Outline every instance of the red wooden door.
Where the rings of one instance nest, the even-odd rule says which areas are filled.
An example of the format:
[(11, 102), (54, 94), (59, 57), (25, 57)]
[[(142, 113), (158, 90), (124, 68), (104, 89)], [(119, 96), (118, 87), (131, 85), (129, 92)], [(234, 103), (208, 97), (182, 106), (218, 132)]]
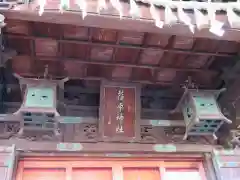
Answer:
[(65, 180), (65, 178), (66, 174), (65, 169), (57, 169), (43, 168), (25, 168), (22, 175), (22, 180)]
[(72, 180), (111, 180), (112, 178), (111, 168), (74, 168), (72, 174)]
[(161, 179), (159, 171), (159, 169), (157, 168), (151, 167), (153, 168), (138, 168), (134, 167), (136, 168), (124, 168), (123, 172), (124, 176), (123, 175), (124, 179), (129, 180), (146, 180), (144, 179), (151, 180), (159, 180)]
[(16, 180), (206, 180), (205, 175), (201, 168), (202, 166), (201, 161), (197, 160), (185, 161), (180, 162), (178, 161), (175, 162), (171, 160), (171, 162), (165, 161), (161, 159), (127, 158), (129, 159), (121, 158), (64, 158), (54, 157), (50, 158), (38, 157), (34, 157), (30, 158), (27, 158), (20, 160), (18, 167)]

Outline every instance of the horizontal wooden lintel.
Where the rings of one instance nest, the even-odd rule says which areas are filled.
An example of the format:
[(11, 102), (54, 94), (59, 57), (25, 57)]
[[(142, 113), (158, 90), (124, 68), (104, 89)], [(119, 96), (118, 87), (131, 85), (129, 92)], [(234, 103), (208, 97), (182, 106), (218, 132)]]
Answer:
[[(161, 127), (174, 126), (178, 126), (184, 127), (185, 125), (184, 121), (182, 120), (173, 120), (149, 119), (141, 119), (140, 121), (140, 125), (145, 126)], [(98, 118), (90, 117), (82, 117), (66, 116), (62, 116), (60, 119), (60, 123), (63, 124), (83, 124), (85, 123), (90, 124), (94, 124), (98, 123)], [(9, 121), (10, 123), (10, 121), (14, 122), (19, 120), (14, 116), (10, 114), (0, 114), (0, 122)]]
[[(150, 144), (128, 143), (74, 143), (60, 142), (62, 143), (56, 142), (36, 142), (25, 140), (16, 139), (18, 140), (0, 140), (1, 146), (11, 146), (14, 144), (17, 150), (23, 152), (79, 152), (83, 152), (81, 153), (88, 152), (96, 153), (105, 152), (116, 152), (114, 153), (123, 152), (135, 153), (139, 152), (144, 153), (150, 152), (155, 153), (211, 153), (214, 148), (219, 148), (218, 146), (195, 144), (170, 144), (172, 145), (166, 144)], [(169, 148), (169, 146), (174, 147), (176, 148)], [(158, 149), (155, 148), (158, 147)]]

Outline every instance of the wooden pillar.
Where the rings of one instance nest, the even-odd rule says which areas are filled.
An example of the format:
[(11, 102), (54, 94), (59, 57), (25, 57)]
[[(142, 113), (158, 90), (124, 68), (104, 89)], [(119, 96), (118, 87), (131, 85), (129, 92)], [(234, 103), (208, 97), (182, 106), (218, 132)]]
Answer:
[[(227, 86), (227, 90), (220, 96), (219, 101), (220, 105), (225, 116), (232, 120), (232, 124), (226, 125), (220, 128), (219, 133), (219, 144), (223, 145), (227, 148), (231, 148), (235, 146), (236, 145), (240, 145), (240, 141), (238, 139), (240, 131), (238, 127), (240, 124), (240, 83), (239, 78), (234, 79), (236, 80), (232, 80), (232, 82)], [(237, 142), (234, 141), (236, 140)]]
[(5, 94), (6, 96), (6, 91), (5, 76), (5, 69), (4, 67), (0, 67), (0, 113), (3, 113), (1, 114), (5, 113), (4, 108), (4, 103), (3, 105)]
[(121, 141), (130, 142), (139, 140), (140, 130), (140, 113), (141, 108), (140, 95), (140, 86), (136, 84), (125, 84), (113, 82), (103, 81), (101, 85), (100, 106), (99, 114), (100, 120), (99, 129), (102, 137), (104, 141)]

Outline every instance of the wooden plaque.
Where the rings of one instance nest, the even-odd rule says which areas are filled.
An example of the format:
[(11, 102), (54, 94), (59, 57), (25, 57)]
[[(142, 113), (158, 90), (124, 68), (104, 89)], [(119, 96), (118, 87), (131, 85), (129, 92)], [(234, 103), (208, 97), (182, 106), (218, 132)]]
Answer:
[(140, 128), (139, 124), (140, 116), (140, 86), (133, 84), (121, 84), (112, 82), (108, 82), (104, 81), (102, 84), (101, 89), (100, 113), (100, 126), (99, 124), (100, 133), (105, 141), (136, 141), (140, 134), (139, 130)]

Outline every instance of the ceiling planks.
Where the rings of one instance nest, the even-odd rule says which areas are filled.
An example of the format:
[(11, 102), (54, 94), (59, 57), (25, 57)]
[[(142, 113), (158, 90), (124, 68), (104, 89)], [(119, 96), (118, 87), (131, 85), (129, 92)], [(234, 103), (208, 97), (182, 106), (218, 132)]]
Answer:
[[(53, 77), (57, 75), (61, 77), (68, 76), (75, 79), (103, 79), (141, 82), (144, 84), (152, 84), (156, 83), (169, 84), (184, 81), (187, 76), (193, 76), (193, 79), (197, 80), (200, 86), (215, 86), (212, 82), (222, 71), (221, 67), (214, 70), (211, 65), (221, 57), (221, 60), (234, 58), (237, 54), (238, 44), (234, 42), (223, 41), (175, 36), (167, 36), (159, 34), (145, 33), (108, 29), (84, 27), (37, 22), (28, 22), (24, 21), (8, 20), (10, 27), (6, 26), (7, 45), (17, 50), (20, 56), (28, 56), (30, 67), (28, 67), (29, 72), (19, 66), (19, 70), (17, 70), (18, 64), (12, 64), (14, 70), (18, 72), (24, 71), (32, 76), (36, 73), (39, 75), (43, 74), (45, 65), (49, 65)], [(99, 72), (94, 72), (93, 68), (97, 68)], [(19, 63), (13, 59), (12, 63)], [(221, 46), (228, 46), (226, 49)]]

